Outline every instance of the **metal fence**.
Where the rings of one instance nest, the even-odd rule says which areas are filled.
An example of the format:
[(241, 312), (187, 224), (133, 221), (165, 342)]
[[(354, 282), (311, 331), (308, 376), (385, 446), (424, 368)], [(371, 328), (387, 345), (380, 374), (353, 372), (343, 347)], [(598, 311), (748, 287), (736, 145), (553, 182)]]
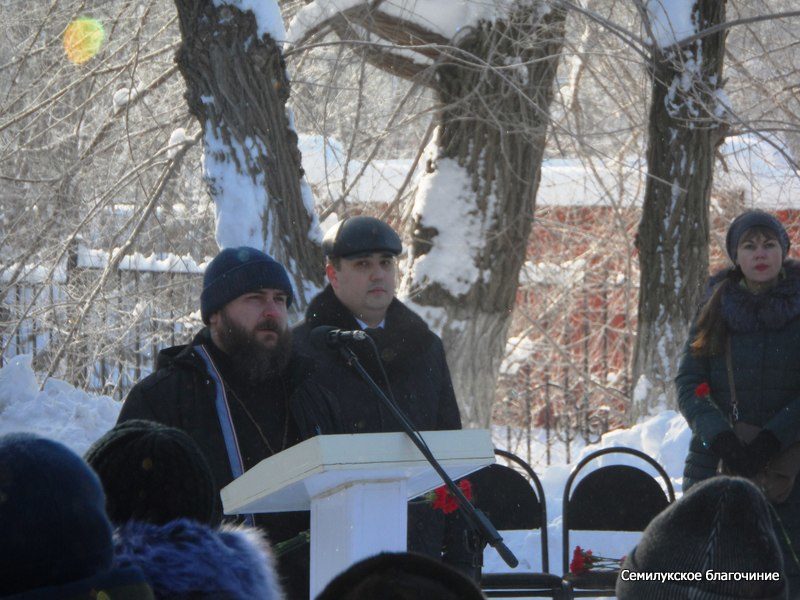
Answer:
[(161, 348), (187, 342), (201, 325), (198, 312), (202, 267), (189, 258), (165, 254), (127, 257), (111, 270), (109, 266), (108, 254), (76, 245), (62, 265), (54, 269), (44, 269), (36, 265), (6, 268), (0, 276), (0, 367), (12, 357), (22, 354), (32, 354), (36, 372), (48, 372), (86, 390), (122, 399), (133, 384), (152, 371), (157, 353)]

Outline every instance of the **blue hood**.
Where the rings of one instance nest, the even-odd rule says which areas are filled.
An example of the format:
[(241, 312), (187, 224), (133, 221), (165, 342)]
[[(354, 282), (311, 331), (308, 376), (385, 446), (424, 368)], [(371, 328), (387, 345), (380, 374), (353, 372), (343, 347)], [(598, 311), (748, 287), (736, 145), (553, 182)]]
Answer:
[(201, 598), (205, 595), (232, 600), (281, 600), (283, 596), (274, 567), (274, 559), (267, 543), (257, 529), (225, 525), (216, 530), (189, 519), (180, 519), (163, 525), (138, 522), (129, 522), (117, 529), (114, 535), (115, 565), (139, 567), (152, 587), (156, 598)]

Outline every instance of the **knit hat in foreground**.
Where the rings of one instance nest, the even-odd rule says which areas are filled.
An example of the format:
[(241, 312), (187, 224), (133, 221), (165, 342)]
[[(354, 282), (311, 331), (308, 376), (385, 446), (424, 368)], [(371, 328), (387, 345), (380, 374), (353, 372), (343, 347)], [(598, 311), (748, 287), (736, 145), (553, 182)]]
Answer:
[(288, 295), (287, 308), (291, 306), (293, 295), (290, 279), (284, 267), (270, 256), (254, 248), (242, 246), (237, 248), (228, 248), (223, 250), (210, 262), (205, 271), (201, 296), (201, 316), (204, 323), (208, 324), (211, 315), (221, 309), (231, 301), (246, 293), (266, 288), (282, 290)]
[(99, 480), (82, 459), (63, 444), (29, 434), (18, 433), (0, 437), (0, 530), (2, 537), (0, 548), (0, 597), (39, 589), (59, 587), (66, 584), (76, 584), (109, 571), (112, 561), (112, 530), (105, 513), (105, 501)]
[(218, 524), (220, 519), (213, 476), (206, 460), (196, 442), (181, 430), (145, 420), (131, 420), (119, 424), (102, 436), (86, 453), (86, 460), (99, 476), (105, 490), (108, 516), (115, 525), (132, 520), (161, 524), (183, 517), (214, 526)]
[(356, 563), (334, 578), (315, 600), (370, 600), (381, 598), (396, 600), (481, 600), (486, 598), (475, 583), (466, 576), (449, 566), (426, 556), (410, 553), (383, 553), (368, 558)]
[[(658, 515), (646, 529), (639, 543), (624, 561), (616, 587), (618, 600), (736, 600), (740, 599), (783, 600), (789, 597), (780, 547), (772, 527), (768, 504), (762, 493), (746, 479), (719, 476), (697, 484), (678, 501)], [(684, 580), (636, 580), (639, 576), (661, 574), (662, 578), (677, 575)], [(746, 574), (759, 574), (754, 578), (748, 578)]]
[(763, 227), (772, 231), (775, 235), (782, 249), (783, 258), (785, 259), (788, 253), (791, 243), (788, 235), (784, 227), (776, 217), (769, 213), (759, 210), (750, 210), (742, 213), (735, 218), (729, 227), (726, 237), (726, 249), (729, 256), (734, 263), (736, 262), (738, 245), (743, 234), (748, 230), (754, 227)]

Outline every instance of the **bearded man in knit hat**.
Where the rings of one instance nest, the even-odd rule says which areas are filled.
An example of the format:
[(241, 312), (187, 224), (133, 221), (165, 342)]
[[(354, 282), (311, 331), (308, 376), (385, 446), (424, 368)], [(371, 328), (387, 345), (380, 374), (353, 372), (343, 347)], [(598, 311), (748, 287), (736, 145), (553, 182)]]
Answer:
[[(202, 320), (206, 325), (189, 344), (161, 350), (157, 358), (156, 371), (134, 386), (125, 400), (118, 422), (134, 419), (145, 419), (181, 429), (189, 434), (202, 450), (214, 476), (217, 503), (220, 489), (264, 459), (315, 435), (342, 432), (331, 394), (311, 377), (314, 370), (314, 362), (293, 352), (287, 312), (293, 300), (293, 292), (287, 272), (281, 264), (257, 249), (240, 247), (224, 249), (211, 261), (205, 272), (200, 300)], [(273, 544), (291, 539), (309, 528), (308, 512), (271, 515), (247, 515), (245, 520), (263, 530)], [(308, 595), (308, 546), (278, 557), (278, 570), (290, 598), (302, 598)]]

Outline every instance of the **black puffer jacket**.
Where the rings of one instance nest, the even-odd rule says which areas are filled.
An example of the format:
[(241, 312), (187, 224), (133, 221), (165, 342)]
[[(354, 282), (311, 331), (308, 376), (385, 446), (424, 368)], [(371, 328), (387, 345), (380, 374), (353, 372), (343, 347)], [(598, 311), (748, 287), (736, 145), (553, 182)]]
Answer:
[[(779, 439), (783, 448), (800, 439), (800, 263), (786, 260), (782, 277), (774, 287), (760, 294), (753, 294), (737, 281), (737, 277), (727, 269), (710, 278), (709, 289), (727, 277), (731, 278), (722, 297), (721, 314), (729, 330), (733, 377), (740, 420), (766, 428)], [(718, 461), (709, 448), (714, 437), (723, 431), (730, 430), (731, 396), (724, 353), (710, 357), (695, 357), (688, 346), (696, 333), (693, 326), (682, 358), (676, 380), (679, 407), (693, 432), (684, 470), (684, 492), (697, 482), (714, 476)], [(800, 555), (800, 486), (796, 483), (788, 499), (777, 507), (776, 531), (784, 553), (784, 561), (791, 588), (790, 598), (800, 597), (800, 569), (793, 555)], [(698, 384), (709, 383), (711, 401), (695, 394)], [(788, 539), (792, 545), (794, 552), (785, 544)]]
[[(189, 345), (172, 347), (161, 351), (157, 358), (156, 371), (135, 385), (124, 402), (118, 422), (134, 419), (144, 419), (158, 422), (184, 430), (197, 442), (208, 460), (218, 486), (223, 487), (233, 479), (223, 437), (215, 407), (215, 391), (213, 382), (202, 359), (195, 350), (196, 345), (208, 342), (207, 330), (202, 330)], [(290, 413), (303, 439), (326, 433), (342, 433), (334, 407), (335, 399), (311, 377), (314, 371), (314, 361), (294, 353), (284, 373), (290, 395)], [(269, 402), (270, 390), (265, 389), (265, 402)]]
[[(205, 328), (194, 339), (191, 345), (170, 347), (158, 353), (157, 370), (133, 387), (123, 405), (118, 422), (134, 419), (146, 419), (185, 430), (198, 444), (210, 464), (218, 490), (230, 483), (233, 477), (222, 432), (215, 407), (215, 386), (202, 359), (194, 347), (211, 342)], [(262, 414), (267, 414), (273, 391), (289, 395), (289, 412), (292, 419), (292, 430), (298, 434), (296, 441), (322, 434), (344, 433), (334, 406), (336, 399), (312, 378), (314, 362), (294, 352), (280, 382), (265, 386), (263, 396), (266, 407), (262, 407)], [(308, 511), (256, 515), (255, 523), (273, 543), (284, 541), (309, 528)], [(278, 569), (290, 598), (302, 598), (308, 589), (308, 546), (279, 557)], [(245, 471), (270, 455), (245, 415), (233, 413), (233, 418), (243, 456)], [(236, 403), (231, 403), (231, 411), (238, 410)]]
[[(732, 366), (739, 414), (742, 421), (767, 428), (778, 437), (784, 447), (795, 441), (800, 433), (800, 264), (788, 260), (785, 264), (785, 276), (772, 288), (761, 294), (753, 294), (736, 281), (730, 281), (722, 298), (721, 313), (730, 333)], [(684, 474), (692, 482), (713, 476), (718, 460), (710, 452), (710, 445), (716, 435), (730, 429), (731, 399), (725, 354), (709, 357), (695, 357), (688, 347), (696, 332), (693, 327), (682, 358), (676, 379), (679, 407), (691, 427), (693, 436)], [(695, 389), (703, 381), (710, 385), (712, 402), (696, 396)], [(730, 273), (727, 268), (710, 279), (709, 291)]]
[[(432, 332), (421, 318), (395, 298), (388, 309), (385, 321), (385, 328), (371, 331), (386, 369), (391, 389), (398, 404), (419, 431), (461, 429), (461, 421), (441, 340)], [(361, 329), (352, 314), (336, 297), (331, 287), (327, 286), (311, 303), (306, 313), (306, 319), (294, 329), (294, 343), (300, 352), (314, 358), (319, 367), (315, 373), (316, 380), (337, 397), (343, 427), (347, 433), (362, 433), (400, 431), (400, 426), (356, 372), (346, 365), (338, 353), (313, 347), (310, 340), (310, 333), (315, 327), (325, 325), (347, 330)], [(384, 388), (384, 381), (370, 344), (357, 344), (353, 348), (367, 371)]]

